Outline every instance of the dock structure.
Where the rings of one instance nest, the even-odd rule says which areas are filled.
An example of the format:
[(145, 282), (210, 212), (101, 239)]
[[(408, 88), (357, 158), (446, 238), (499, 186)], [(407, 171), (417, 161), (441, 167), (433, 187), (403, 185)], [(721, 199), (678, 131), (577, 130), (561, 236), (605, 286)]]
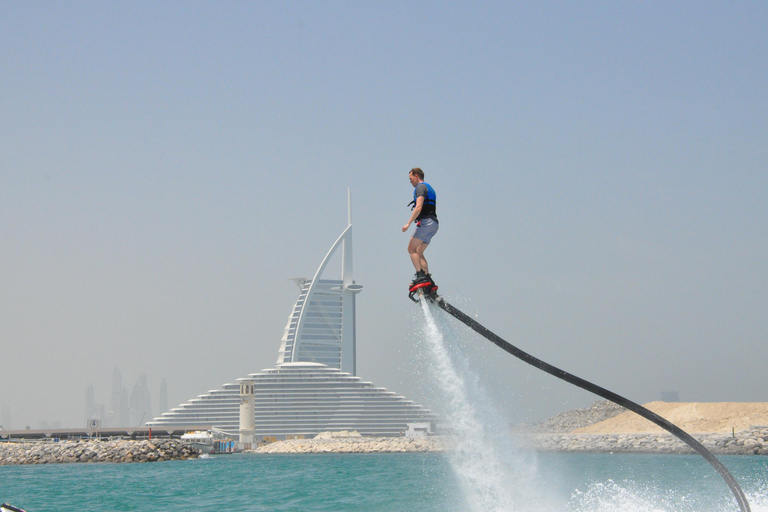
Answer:
[(19, 440), (58, 440), (104, 438), (130, 438), (134, 439), (179, 437), (190, 430), (210, 430), (213, 425), (205, 424), (203, 425), (168, 425), (161, 427), (150, 427), (146, 426), (134, 427), (86, 428), (46, 429), (0, 430), (0, 442)]

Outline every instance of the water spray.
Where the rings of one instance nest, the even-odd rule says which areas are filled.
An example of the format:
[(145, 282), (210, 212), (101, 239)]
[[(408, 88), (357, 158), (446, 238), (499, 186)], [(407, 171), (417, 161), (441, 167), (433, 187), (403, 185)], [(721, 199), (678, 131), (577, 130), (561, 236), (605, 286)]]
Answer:
[(698, 441), (689, 434), (669, 421), (646, 408), (613, 392), (551, 365), (527, 353), (506, 341), (473, 319), (450, 304), (442, 297), (435, 293), (429, 294), (419, 291), (419, 300), (427, 300), (434, 303), (443, 310), (479, 334), (515, 357), (547, 373), (578, 387), (586, 390), (622, 406), (651, 421), (672, 434), (684, 442), (711, 464), (724, 480), (733, 494), (742, 512), (751, 512), (748, 501), (739, 485), (733, 476), (721, 462), (706, 448)]

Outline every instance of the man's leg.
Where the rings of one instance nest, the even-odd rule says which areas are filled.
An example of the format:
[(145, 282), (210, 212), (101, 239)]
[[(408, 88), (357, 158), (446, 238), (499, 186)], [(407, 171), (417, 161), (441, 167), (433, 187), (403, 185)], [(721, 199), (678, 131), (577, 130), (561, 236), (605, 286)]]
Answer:
[(427, 262), (424, 257), (424, 252), (428, 246), (428, 244), (419, 239), (412, 237), (408, 246), (408, 251), (414, 266), (417, 272), (421, 270), (426, 274), (429, 274)]

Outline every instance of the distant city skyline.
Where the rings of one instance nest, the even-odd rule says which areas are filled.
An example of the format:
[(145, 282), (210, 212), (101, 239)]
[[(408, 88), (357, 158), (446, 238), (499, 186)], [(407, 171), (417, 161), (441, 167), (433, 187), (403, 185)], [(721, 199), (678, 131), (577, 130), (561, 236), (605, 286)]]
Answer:
[[(80, 424), (63, 422), (60, 418), (44, 417), (33, 424), (18, 424), (14, 422), (12, 408), (0, 400), (0, 428), (7, 430), (71, 428), (85, 428), (90, 420), (99, 420), (101, 427), (122, 427), (139, 426), (153, 418), (152, 396), (157, 396), (158, 414), (168, 409), (168, 386), (164, 377), (157, 387), (157, 392), (151, 391), (146, 374), (139, 373), (130, 393), (122, 384), (122, 375), (117, 365), (113, 371), (111, 386), (104, 382), (95, 383), (89, 382), (84, 387), (82, 406), (84, 410)], [(111, 390), (108, 394), (107, 389)]]
[[(140, 426), (153, 418), (152, 399), (153, 395), (157, 397), (158, 408), (162, 409), (160, 413), (165, 411), (168, 405), (167, 383), (164, 377), (158, 385), (156, 394), (150, 391), (146, 374), (142, 372), (137, 377), (130, 391), (123, 385), (121, 369), (117, 365), (113, 371), (109, 401), (102, 403), (95, 400), (97, 386), (91, 383), (85, 385), (85, 415), (83, 419), (83, 425), (78, 425), (74, 427), (87, 426), (90, 420), (99, 420), (101, 427), (123, 427)], [(103, 396), (105, 392), (99, 388), (99, 396)]]

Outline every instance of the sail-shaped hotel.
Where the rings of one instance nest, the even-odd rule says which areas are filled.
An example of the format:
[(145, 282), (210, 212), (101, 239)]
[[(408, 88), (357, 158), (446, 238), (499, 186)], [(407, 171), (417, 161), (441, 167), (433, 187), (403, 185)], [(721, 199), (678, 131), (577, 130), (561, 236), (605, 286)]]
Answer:
[[(397, 436), (404, 432), (409, 422), (434, 422), (437, 418), (431, 411), (403, 397), (356, 376), (355, 297), (362, 289), (352, 278), (352, 216), (348, 213), (348, 225), (330, 249), (312, 278), (293, 278), (300, 290), (281, 339), (276, 366), (254, 373), (199, 396), (145, 423), (152, 428), (180, 428), (207, 425), (235, 433), (239, 426), (240, 383), (251, 381), (254, 385), (255, 438), (274, 437), (279, 439), (295, 435), (312, 436), (324, 431), (357, 430), (361, 435), (382, 436)], [(341, 249), (341, 279), (327, 279), (322, 276), (337, 249)]]

